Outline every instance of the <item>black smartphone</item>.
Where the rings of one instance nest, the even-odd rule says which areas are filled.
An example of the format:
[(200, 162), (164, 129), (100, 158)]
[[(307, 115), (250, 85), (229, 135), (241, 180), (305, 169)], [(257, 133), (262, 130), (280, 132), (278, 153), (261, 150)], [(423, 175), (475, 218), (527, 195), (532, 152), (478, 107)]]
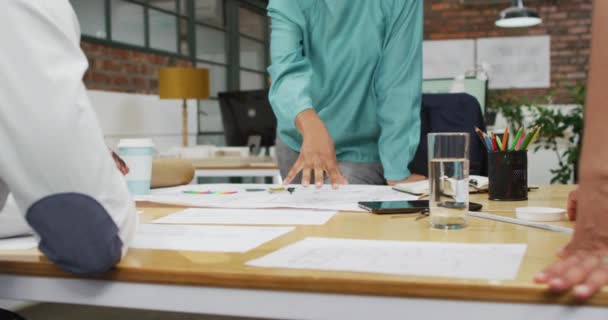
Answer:
[[(359, 202), (359, 207), (367, 211), (377, 214), (385, 214), (408, 213), (416, 213), (428, 210), (429, 206), (428, 200), (416, 200), (412, 201), (381, 201)], [(478, 211), (482, 209), (482, 205), (474, 202), (469, 202), (469, 211)], [(455, 208), (460, 208), (463, 203), (457, 202), (447, 202), (443, 205)]]

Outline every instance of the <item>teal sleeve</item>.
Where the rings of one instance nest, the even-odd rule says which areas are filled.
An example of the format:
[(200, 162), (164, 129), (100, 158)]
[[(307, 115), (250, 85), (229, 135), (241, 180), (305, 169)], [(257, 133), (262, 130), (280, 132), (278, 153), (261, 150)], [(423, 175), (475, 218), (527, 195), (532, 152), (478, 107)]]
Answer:
[(377, 70), (374, 84), (378, 105), (378, 119), (381, 130), (379, 141), (379, 154), (384, 170), (384, 177), (390, 181), (402, 180), (408, 177), (410, 173), (407, 167), (413, 158), (418, 147), (420, 136), (420, 116), (422, 81), (423, 2), (419, 0), (397, 1), (399, 7), (394, 9), (395, 17), (389, 26), (389, 32), (384, 44), (384, 52)]
[(288, 128), (295, 128), (295, 118), (300, 112), (313, 107), (310, 92), (310, 84), (312, 72), (309, 59), (304, 55), (304, 32), (305, 20), (297, 1), (287, 0), (271, 0), (268, 6), (268, 14), (271, 20), (271, 64), (268, 70), (272, 82), (269, 94), (269, 99), (279, 124)]

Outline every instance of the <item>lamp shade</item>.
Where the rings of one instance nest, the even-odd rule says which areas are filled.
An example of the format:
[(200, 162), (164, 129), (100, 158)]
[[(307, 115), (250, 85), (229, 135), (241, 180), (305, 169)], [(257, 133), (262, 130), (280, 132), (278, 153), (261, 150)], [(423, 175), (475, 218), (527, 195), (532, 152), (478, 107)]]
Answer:
[(542, 20), (536, 11), (524, 6), (523, 0), (513, 0), (513, 6), (502, 11), (500, 14), (499, 19), (495, 22), (496, 26), (504, 28), (508, 28), (529, 27), (541, 24)]
[(169, 67), (160, 69), (159, 74), (159, 95), (160, 99), (205, 99), (209, 98), (209, 72), (207, 69), (195, 68)]

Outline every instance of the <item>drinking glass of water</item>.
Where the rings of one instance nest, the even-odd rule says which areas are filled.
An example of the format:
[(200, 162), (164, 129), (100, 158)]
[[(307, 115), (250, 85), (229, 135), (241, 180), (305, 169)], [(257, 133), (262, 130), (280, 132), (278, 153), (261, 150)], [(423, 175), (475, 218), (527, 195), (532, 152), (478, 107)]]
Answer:
[(428, 137), (428, 149), (430, 192), (429, 208), (430, 212), (430, 223), (433, 228), (444, 229), (460, 229), (466, 227), (466, 216), (468, 211), (469, 193), (468, 181), (469, 177), (469, 133), (430, 133)]

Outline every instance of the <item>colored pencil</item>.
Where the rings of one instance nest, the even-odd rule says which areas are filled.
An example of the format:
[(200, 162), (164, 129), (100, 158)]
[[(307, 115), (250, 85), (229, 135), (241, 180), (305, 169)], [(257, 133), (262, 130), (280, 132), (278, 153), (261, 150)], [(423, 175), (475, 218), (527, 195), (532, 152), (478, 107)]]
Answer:
[(475, 127), (475, 131), (478, 136), (481, 140), (482, 143), (487, 150), (488, 147), (482, 131), (479, 128)]
[(520, 147), (522, 144), (526, 135), (525, 129), (522, 128), (522, 133), (519, 138), (515, 148), (515, 152), (516, 151), (520, 150)]
[(516, 146), (519, 141), (520, 138), (523, 130), (523, 128), (520, 128), (517, 132), (513, 140), (509, 149), (509, 151), (515, 151)]
[(486, 142), (488, 146), (488, 150), (491, 151), (493, 150), (492, 146), (492, 142), (488, 134), (484, 133), (483, 133), (486, 140)]
[(522, 143), (519, 145), (518, 150), (518, 151), (523, 150), (527, 150), (527, 148), (530, 142), (537, 130), (537, 128), (535, 127), (529, 132), (528, 133)]
[(506, 151), (508, 143), (509, 133), (508, 127), (506, 127), (504, 132), (502, 144), (502, 151)]
[(501, 140), (501, 138), (500, 140), (497, 136), (496, 138), (496, 142), (498, 147), (498, 151), (502, 151), (504, 150), (503, 147)]
[(527, 149), (530, 145), (532, 145), (537, 138), (542, 128), (541, 126), (538, 126), (536, 130), (536, 132), (534, 132), (533, 136), (530, 141), (529, 141), (527, 145), (523, 146)]
[(496, 136), (495, 136), (493, 132), (490, 133), (490, 134), (492, 145), (492, 151), (498, 151), (497, 142)]

